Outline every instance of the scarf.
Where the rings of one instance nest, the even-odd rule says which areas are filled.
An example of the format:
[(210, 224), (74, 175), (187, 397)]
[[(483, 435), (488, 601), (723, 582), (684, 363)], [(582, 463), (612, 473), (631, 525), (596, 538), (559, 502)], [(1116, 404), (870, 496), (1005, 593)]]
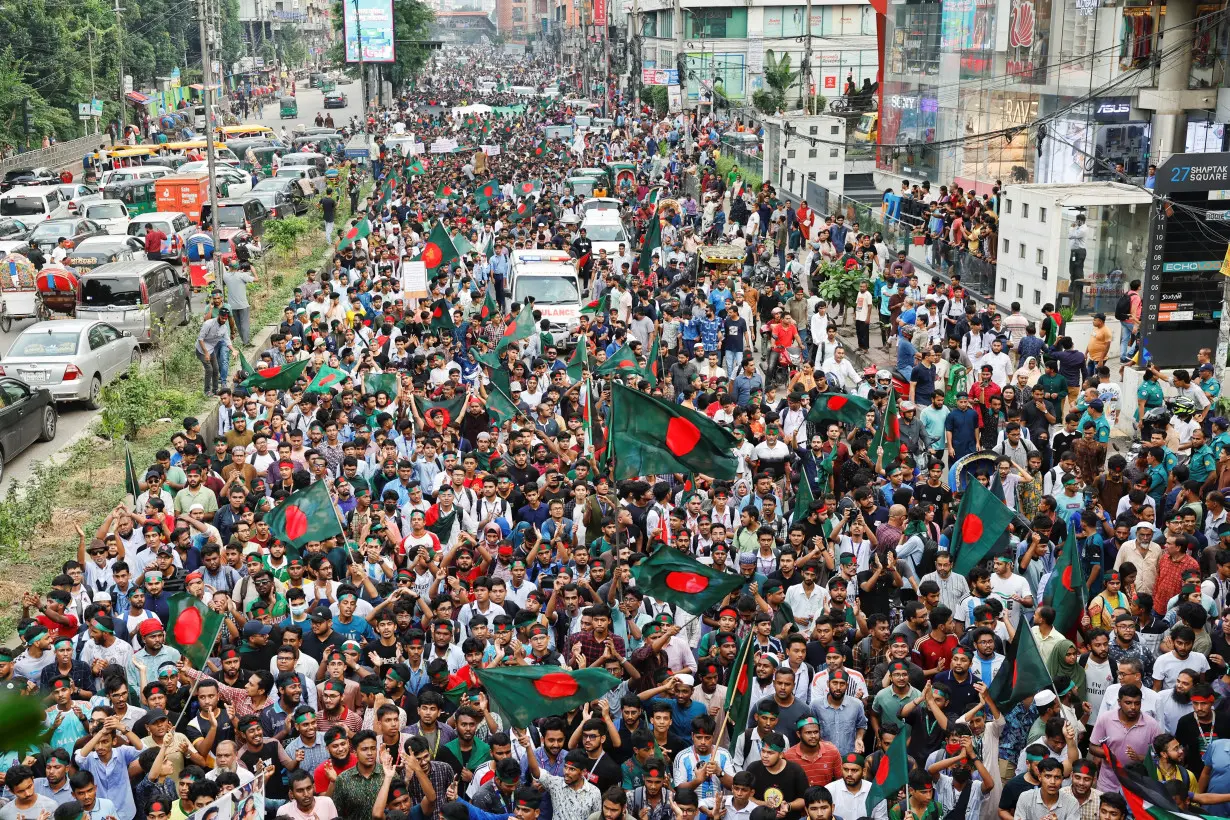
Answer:
[(1060, 639), (1053, 649), (1047, 662), (1047, 666), (1052, 678), (1062, 675), (1067, 676), (1075, 686), (1074, 693), (1083, 701), (1086, 696), (1086, 681), (1085, 670), (1078, 662), (1066, 663), (1064, 659), (1069, 649), (1073, 648), (1073, 643), (1066, 639)]

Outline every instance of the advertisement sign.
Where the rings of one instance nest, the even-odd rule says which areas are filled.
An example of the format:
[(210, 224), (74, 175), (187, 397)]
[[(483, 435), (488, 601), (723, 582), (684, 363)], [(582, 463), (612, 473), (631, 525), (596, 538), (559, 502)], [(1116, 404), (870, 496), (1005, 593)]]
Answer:
[(347, 63), (368, 62), (390, 63), (395, 61), (394, 24), (392, 0), (356, 0), (342, 4), (346, 59)]
[(682, 110), (682, 91), (680, 85), (670, 85), (668, 88), (668, 106), (669, 110), (674, 111)]
[(1051, 0), (1012, 0), (1008, 37), (1008, 49), (1007, 72), (1021, 82), (1032, 84), (1046, 84), (1048, 44), (1050, 37)]
[(1101, 123), (1112, 123), (1127, 122), (1130, 117), (1130, 97), (1107, 97), (1098, 99), (1094, 107), (1094, 120)]
[(593, 23), (596, 27), (606, 27), (607, 13), (606, 0), (593, 0)]
[(644, 68), (642, 71), (642, 85), (646, 86), (667, 85), (679, 85), (679, 73), (677, 69), (652, 68)]
[(245, 785), (226, 793), (207, 805), (196, 809), (187, 820), (251, 820), (255, 818), (263, 818), (265, 814), (265, 775), (262, 773)]

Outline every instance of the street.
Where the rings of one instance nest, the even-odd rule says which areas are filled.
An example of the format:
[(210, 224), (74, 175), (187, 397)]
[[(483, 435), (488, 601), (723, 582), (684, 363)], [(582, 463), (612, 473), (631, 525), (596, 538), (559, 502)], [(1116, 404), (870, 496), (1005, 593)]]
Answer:
[[(31, 476), (33, 464), (49, 459), (63, 449), (90, 425), (98, 414), (77, 403), (59, 405), (60, 419), (55, 439), (47, 443), (37, 442), (4, 466), (0, 479), (0, 493), (5, 492), (10, 482), (27, 480)], [(284, 126), (289, 133), (298, 124), (311, 126), (318, 111), (323, 111), (323, 93), (318, 89), (309, 89), (305, 79), (297, 88), (299, 117), (280, 120), (277, 100), (265, 104), (263, 117), (251, 117), (244, 122), (267, 125), (279, 133)], [(361, 108), (361, 85), (353, 82), (345, 85), (339, 85), (337, 90), (347, 95), (347, 106), (342, 109), (335, 108), (328, 111), (339, 128), (353, 116), (359, 116)], [(0, 351), (7, 352), (20, 332), (33, 324), (33, 319), (13, 323), (9, 332), (0, 334)], [(193, 296), (194, 312), (202, 311), (206, 294), (198, 293)], [(254, 337), (257, 329), (253, 328)]]

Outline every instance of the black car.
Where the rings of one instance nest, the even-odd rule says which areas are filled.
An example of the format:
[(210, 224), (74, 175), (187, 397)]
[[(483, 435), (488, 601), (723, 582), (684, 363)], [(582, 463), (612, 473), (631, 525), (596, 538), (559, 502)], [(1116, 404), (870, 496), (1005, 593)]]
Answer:
[(0, 192), (7, 191), (15, 187), (22, 186), (51, 185), (59, 184), (61, 180), (58, 174), (45, 167), (13, 169), (5, 173), (3, 178), (0, 182)]
[(58, 416), (52, 394), (45, 388), (35, 388), (16, 378), (4, 376), (0, 368), (0, 475), (3, 474), (4, 465), (37, 441), (51, 441), (55, 437), (58, 424)]
[(345, 108), (347, 104), (347, 98), (345, 94), (340, 92), (331, 92), (324, 95), (323, 109), (338, 108)]
[[(275, 210), (270, 203), (275, 203), (280, 205), (284, 202), (288, 202), (293, 215), (303, 215), (308, 211), (309, 202), (297, 180), (284, 178), (263, 179), (254, 186), (249, 195), (256, 196), (271, 210)], [(277, 219), (285, 216), (278, 207)], [(275, 197), (269, 197), (268, 194), (275, 194)]]

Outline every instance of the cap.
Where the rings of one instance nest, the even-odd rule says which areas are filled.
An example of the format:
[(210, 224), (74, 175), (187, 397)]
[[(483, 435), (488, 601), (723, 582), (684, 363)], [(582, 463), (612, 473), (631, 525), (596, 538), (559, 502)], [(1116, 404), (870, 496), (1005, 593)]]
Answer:
[(140, 636), (145, 637), (154, 634), (166, 631), (161, 623), (155, 618), (150, 618), (141, 622), (138, 628), (138, 632)]
[(169, 716), (167, 712), (160, 708), (155, 708), (148, 710), (145, 716), (147, 725), (155, 723), (162, 720), (169, 720)]
[(255, 620), (250, 620), (244, 624), (243, 635), (247, 637), (258, 635), (266, 635), (270, 634), (272, 628), (268, 625)]
[(309, 617), (314, 621), (321, 622), (332, 621), (333, 617), (332, 613), (329, 608), (321, 606), (314, 609), (309, 613)]
[(1043, 689), (1034, 696), (1034, 705), (1037, 707), (1044, 707), (1056, 701), (1057, 697), (1054, 691), (1050, 689)]

